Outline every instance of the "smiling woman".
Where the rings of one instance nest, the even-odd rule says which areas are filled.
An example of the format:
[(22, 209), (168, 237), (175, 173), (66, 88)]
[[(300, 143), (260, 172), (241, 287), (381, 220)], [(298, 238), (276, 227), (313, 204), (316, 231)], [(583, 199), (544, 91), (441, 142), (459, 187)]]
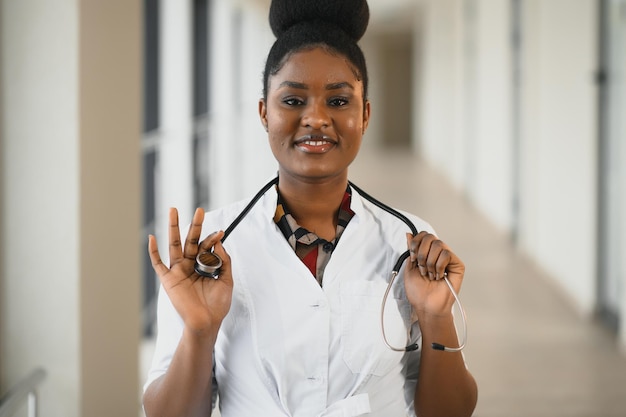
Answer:
[[(259, 105), (261, 120), (268, 130), (271, 149), (279, 164), (279, 176), (282, 180), (292, 182), (294, 177), (324, 180), (329, 181), (335, 179), (344, 183), (347, 179), (347, 169), (356, 156), (360, 147), (361, 139), (369, 120), (369, 103), (363, 97), (363, 85), (345, 59), (322, 48), (316, 48), (294, 53), (278, 72), (270, 79), (267, 99), (261, 100)], [(327, 68), (335, 68), (331, 74), (327, 72)]]
[[(436, 342), (455, 347), (458, 340), (451, 311), (454, 299), (447, 285), (459, 292), (464, 274), (464, 263), (435, 235), (429, 224), (414, 215), (406, 214), (420, 232), (412, 235), (396, 217), (367, 199), (365, 194), (348, 182), (348, 169), (358, 153), (371, 114), (367, 94), (368, 78), (363, 54), (357, 43), (367, 27), (369, 14), (366, 0), (273, 0), (269, 19), (277, 39), (269, 54), (264, 75), (264, 94), (259, 103), (259, 114), (278, 165), (278, 179), (255, 197), (252, 205), (241, 202), (207, 213), (197, 209), (183, 245), (175, 208), (170, 213), (169, 267), (162, 262), (154, 236), (149, 239), (150, 258), (161, 282), (157, 345), (144, 396), (145, 413), (150, 416), (209, 416), (218, 396), (222, 416), (404, 416), (470, 416), (476, 403), (476, 385), (460, 353), (420, 348)], [(395, 344), (404, 343), (408, 332), (417, 341), (411, 351), (389, 349), (380, 334), (380, 303), (388, 284), (387, 275), (395, 259), (409, 248), (411, 257), (391, 287), (384, 312), (385, 337)], [(194, 268), (195, 258), (212, 252), (223, 260), (217, 279)], [(222, 231), (207, 236), (206, 231), (219, 230), (237, 218), (238, 229), (228, 228), (229, 240)]]

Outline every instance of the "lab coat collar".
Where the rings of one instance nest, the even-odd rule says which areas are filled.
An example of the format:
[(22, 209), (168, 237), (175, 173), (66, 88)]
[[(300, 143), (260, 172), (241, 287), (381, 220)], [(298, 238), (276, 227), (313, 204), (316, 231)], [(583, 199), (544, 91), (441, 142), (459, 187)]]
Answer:
[[(278, 196), (276, 186), (274, 186), (267, 191), (263, 197), (262, 201), (264, 216), (272, 223), (274, 223), (274, 217), (276, 210)], [(350, 207), (355, 214), (356, 218), (362, 217), (365, 212), (362, 199), (364, 198), (352, 187), (350, 187), (352, 196)]]

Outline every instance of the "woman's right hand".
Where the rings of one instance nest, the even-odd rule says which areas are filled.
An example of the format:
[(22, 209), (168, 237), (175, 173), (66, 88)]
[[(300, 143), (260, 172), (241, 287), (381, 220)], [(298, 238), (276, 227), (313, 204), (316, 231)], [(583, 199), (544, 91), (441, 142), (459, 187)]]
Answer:
[[(199, 243), (204, 216), (204, 212), (200, 207), (196, 210), (183, 247), (181, 243), (177, 209), (171, 208), (169, 214), (169, 252), (170, 264), (169, 268), (162, 262), (158, 249), (156, 239), (153, 235), (149, 236), (148, 248), (152, 265), (172, 303), (184, 322), (186, 329), (198, 335), (216, 335), (218, 328), (231, 307), (233, 283), (230, 258), (221, 244), (222, 231), (211, 234)], [(212, 250), (223, 260), (219, 279), (205, 278), (196, 273), (194, 269), (195, 259), (198, 253)]]

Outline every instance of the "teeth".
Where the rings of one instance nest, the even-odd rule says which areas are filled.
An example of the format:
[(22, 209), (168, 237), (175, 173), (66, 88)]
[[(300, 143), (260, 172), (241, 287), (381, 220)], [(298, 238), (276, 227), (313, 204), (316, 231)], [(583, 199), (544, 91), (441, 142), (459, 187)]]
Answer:
[(306, 141), (304, 142), (306, 145), (313, 146), (321, 146), (327, 143), (326, 141)]

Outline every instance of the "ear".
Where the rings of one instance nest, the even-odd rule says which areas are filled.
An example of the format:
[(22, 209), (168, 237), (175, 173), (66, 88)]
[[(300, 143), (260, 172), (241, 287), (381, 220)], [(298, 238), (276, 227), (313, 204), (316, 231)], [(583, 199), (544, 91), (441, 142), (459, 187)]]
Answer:
[(268, 131), (267, 109), (267, 107), (264, 98), (259, 100), (258, 109), (260, 118), (266, 132)]
[(364, 104), (363, 122), (363, 126), (362, 133), (363, 135), (365, 133), (369, 125), (369, 123), (371, 112), (371, 108), (370, 101), (366, 100)]

